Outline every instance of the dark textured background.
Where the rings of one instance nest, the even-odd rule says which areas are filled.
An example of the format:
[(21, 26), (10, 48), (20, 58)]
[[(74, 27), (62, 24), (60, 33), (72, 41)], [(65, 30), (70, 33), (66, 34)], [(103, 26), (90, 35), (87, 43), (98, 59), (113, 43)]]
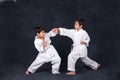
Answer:
[[(12, 1), (10, 1), (0, 2), (0, 80), (20, 80), (47, 80), (50, 78), (50, 80), (62, 80), (63, 78), (66, 80), (119, 80), (118, 75), (120, 72), (120, 68), (119, 70), (120, 64), (120, 1), (118, 0), (18, 0), (17, 3)], [(51, 30), (52, 28), (56, 27), (73, 28), (74, 22), (74, 20), (79, 17), (81, 17), (86, 19), (87, 23), (84, 28), (89, 34), (91, 38), (90, 47), (88, 48), (89, 52), (89, 57), (100, 63), (102, 66), (99, 70), (95, 72), (87, 67), (79, 60), (78, 60), (76, 68), (78, 73), (78, 75), (73, 77), (69, 77), (64, 75), (58, 76), (52, 76), (50, 72), (51, 67), (47, 65), (52, 65), (48, 63), (44, 65), (31, 77), (32, 76), (26, 77), (24, 74), (24, 72), (29, 65), (30, 65), (37, 55), (37, 52), (35, 48), (33, 43), (34, 39), (34, 33), (33, 28), (37, 25), (39, 24), (45, 27), (47, 32)], [(60, 69), (63, 73), (66, 71), (67, 63), (67, 55), (69, 54), (72, 42), (72, 40), (66, 37), (63, 37), (58, 35), (57, 37), (51, 38), (52, 40), (52, 44), (54, 45), (62, 59), (62, 63)], [(44, 72), (48, 71), (48, 75), (47, 73), (42, 73), (42, 71)]]

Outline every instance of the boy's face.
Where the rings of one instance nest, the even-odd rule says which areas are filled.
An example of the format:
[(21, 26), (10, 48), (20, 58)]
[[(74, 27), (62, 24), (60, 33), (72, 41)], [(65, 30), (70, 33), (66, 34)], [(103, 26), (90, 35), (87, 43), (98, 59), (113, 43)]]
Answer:
[(82, 24), (81, 26), (78, 22), (79, 21), (75, 21), (75, 22), (74, 26), (76, 30), (78, 30), (82, 28)]
[(44, 38), (45, 32), (44, 30), (39, 33), (37, 33), (37, 36), (40, 38)]

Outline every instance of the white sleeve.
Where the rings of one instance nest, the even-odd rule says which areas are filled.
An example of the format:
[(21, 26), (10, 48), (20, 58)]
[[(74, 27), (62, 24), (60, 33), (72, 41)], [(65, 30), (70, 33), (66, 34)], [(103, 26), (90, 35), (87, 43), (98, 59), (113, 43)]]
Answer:
[(74, 33), (73, 29), (60, 28), (59, 27), (59, 31), (60, 35), (65, 36), (69, 36), (67, 37), (73, 38), (73, 33), (74, 35), (73, 31)]
[(42, 44), (43, 43), (39, 44), (36, 40), (34, 43), (35, 47), (38, 51), (38, 52), (42, 53), (46, 51), (45, 50)]
[(53, 37), (57, 35), (58, 34), (52, 31), (49, 32), (45, 34), (49, 36), (49, 37)]
[(86, 45), (89, 46), (90, 38), (87, 32), (85, 30), (83, 41), (86, 42)]

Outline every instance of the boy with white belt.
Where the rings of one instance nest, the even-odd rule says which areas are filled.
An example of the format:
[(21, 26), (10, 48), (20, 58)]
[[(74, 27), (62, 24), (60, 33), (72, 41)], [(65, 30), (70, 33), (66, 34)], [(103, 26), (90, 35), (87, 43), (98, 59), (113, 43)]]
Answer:
[(55, 28), (50, 31), (49, 33), (45, 33), (44, 30), (45, 29), (39, 26), (38, 25), (35, 29), (36, 36), (34, 42), (35, 47), (38, 51), (39, 52), (37, 57), (36, 58), (30, 66), (25, 73), (27, 75), (31, 74), (29, 73), (34, 73), (37, 69), (43, 65), (44, 63), (51, 62), (52, 66), (52, 73), (55, 74), (60, 74), (59, 69), (61, 63), (61, 59), (58, 54), (58, 53), (51, 43), (50, 37), (56, 36), (57, 33)]
[(101, 65), (96, 62), (90, 59), (87, 55), (88, 51), (87, 53), (87, 47), (89, 44), (90, 38), (87, 32), (85, 30), (84, 31), (82, 27), (84, 26), (85, 22), (85, 20), (81, 18), (79, 20), (78, 18), (75, 22), (75, 26), (74, 24), (75, 29), (71, 29), (59, 28), (59, 31), (60, 35), (67, 36), (73, 40), (73, 47), (68, 57), (68, 68), (67, 68), (69, 72), (65, 74), (70, 75), (75, 75), (76, 73), (75, 69), (75, 65), (76, 61), (80, 58), (83, 62), (84, 63), (88, 66), (95, 70), (99, 69), (97, 68), (100, 67), (100, 66)]

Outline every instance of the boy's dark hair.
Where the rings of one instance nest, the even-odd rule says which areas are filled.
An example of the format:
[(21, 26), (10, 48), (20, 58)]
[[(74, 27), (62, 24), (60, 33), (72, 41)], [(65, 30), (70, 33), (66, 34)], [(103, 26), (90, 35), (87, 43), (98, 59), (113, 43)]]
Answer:
[(76, 21), (80, 24), (78, 25), (83, 25), (84, 26), (86, 22), (85, 19), (81, 18), (79, 18), (74, 21)]
[(37, 33), (41, 33), (39, 32), (46, 30), (44, 28), (39, 25), (38, 25), (33, 29), (35, 30), (35, 34)]

